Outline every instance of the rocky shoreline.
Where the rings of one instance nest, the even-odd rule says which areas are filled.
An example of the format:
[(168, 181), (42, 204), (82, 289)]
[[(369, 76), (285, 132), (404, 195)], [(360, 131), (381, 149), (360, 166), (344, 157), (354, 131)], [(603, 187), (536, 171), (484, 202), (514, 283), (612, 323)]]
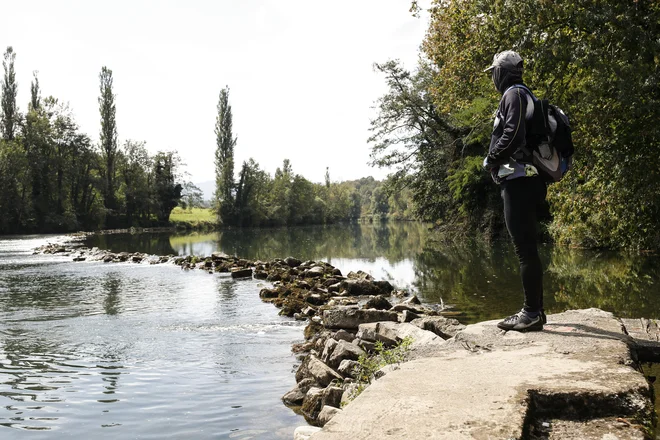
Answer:
[[(259, 295), (262, 300), (273, 304), (281, 310), (278, 314), (309, 322), (304, 331), (305, 341), (293, 345), (292, 349), (301, 362), (296, 374), (297, 385), (281, 398), (285, 404), (300, 412), (311, 425), (322, 427), (371, 381), (358, 377), (360, 362), (375, 356), (377, 351), (396, 347), (404, 341), (409, 341), (408, 356), (437, 346), (464, 328), (457, 320), (443, 316), (444, 305), (422, 305), (418, 298), (395, 288), (390, 282), (376, 280), (364, 271), (350, 272), (344, 276), (339, 269), (325, 262), (304, 261), (291, 257), (266, 261), (241, 259), (217, 252), (209, 256), (157, 256), (140, 253), (114, 252), (97, 248), (75, 247), (65, 244), (48, 244), (34, 250), (36, 254), (48, 254), (70, 257), (74, 262), (101, 261), (105, 263), (174, 264), (184, 270), (201, 270), (211, 273), (225, 273), (236, 279), (251, 278), (268, 281), (273, 286), (260, 289)], [(303, 427), (296, 432), (296, 438), (304, 439), (309, 429)], [(374, 379), (382, 377), (388, 369), (384, 368), (378, 371)]]

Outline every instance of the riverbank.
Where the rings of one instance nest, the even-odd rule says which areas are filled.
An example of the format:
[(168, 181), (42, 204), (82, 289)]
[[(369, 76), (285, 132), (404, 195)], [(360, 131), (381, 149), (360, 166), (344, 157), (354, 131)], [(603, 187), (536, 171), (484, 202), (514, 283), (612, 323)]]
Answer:
[(634, 320), (622, 320), (598, 309), (569, 311), (549, 316), (544, 331), (527, 333), (503, 332), (496, 327), (497, 320), (470, 325), (442, 344), (436, 344), (422, 358), (414, 359), (380, 378), (318, 432), (308, 437), (301, 432), (311, 433), (308, 428), (300, 430), (298, 439), (324, 440), (388, 438), (395, 439), (427, 438), (442, 439), (647, 439), (651, 437), (655, 420), (652, 388), (640, 370), (640, 362), (649, 360), (649, 346), (660, 347), (657, 323)]

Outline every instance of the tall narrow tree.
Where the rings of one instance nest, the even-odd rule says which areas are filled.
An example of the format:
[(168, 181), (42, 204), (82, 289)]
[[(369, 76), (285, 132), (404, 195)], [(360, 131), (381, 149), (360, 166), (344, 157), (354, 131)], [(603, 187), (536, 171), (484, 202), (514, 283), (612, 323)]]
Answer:
[(104, 66), (99, 76), (100, 82), (100, 95), (98, 99), (101, 121), (100, 142), (105, 161), (105, 177), (104, 200), (105, 207), (112, 210), (116, 209), (114, 190), (115, 161), (117, 153), (117, 137), (115, 96), (113, 93), (113, 80), (112, 71)]
[(225, 223), (231, 222), (233, 208), (234, 172), (234, 149), (237, 139), (233, 136), (232, 127), (232, 111), (229, 102), (229, 88), (226, 87), (220, 91), (217, 109), (218, 113), (216, 119), (215, 131), (216, 137), (216, 150), (215, 154), (216, 176), (216, 188), (215, 197), (216, 207), (221, 220)]
[(3, 65), (4, 69), (4, 76), (2, 84), (2, 97), (1, 101), (2, 113), (1, 117), (2, 121), (2, 134), (4, 139), (9, 140), (13, 140), (17, 123), (17, 106), (16, 102), (17, 92), (17, 86), (14, 65), (16, 55), (11, 46), (8, 46), (4, 55)]
[(36, 110), (40, 107), (41, 103), (41, 95), (38, 77), (38, 72), (33, 70), (33, 80), (31, 84), (31, 95), (30, 104), (32, 110)]

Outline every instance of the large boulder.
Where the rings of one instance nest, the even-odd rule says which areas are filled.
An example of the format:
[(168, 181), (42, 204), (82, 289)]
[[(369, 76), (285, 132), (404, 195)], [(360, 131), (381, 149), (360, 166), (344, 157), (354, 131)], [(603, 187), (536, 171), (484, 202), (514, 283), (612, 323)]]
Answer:
[(332, 338), (328, 338), (325, 343), (321, 358), (322, 361), (327, 364), (330, 357), (338, 343), (338, 341)]
[(363, 323), (386, 321), (392, 321), (397, 322), (398, 316), (396, 312), (378, 310), (374, 309), (360, 309), (353, 307), (338, 307), (323, 312), (323, 323), (326, 328), (337, 329), (358, 329), (359, 325)]
[(252, 275), (252, 269), (250, 268), (233, 268), (231, 271), (231, 277), (234, 278), (242, 278), (251, 277)]
[(325, 271), (325, 270), (323, 266), (315, 266), (310, 269), (304, 272), (304, 276), (308, 278), (318, 278), (323, 276)]
[(315, 382), (324, 387), (330, 384), (334, 380), (343, 380), (342, 376), (340, 375), (334, 370), (325, 364), (314, 355), (308, 355), (296, 372), (296, 381), (299, 382), (307, 378), (312, 378)]
[(338, 368), (342, 361), (346, 359), (353, 360), (358, 360), (360, 356), (365, 354), (364, 350), (357, 346), (351, 343), (341, 340), (337, 342), (337, 343), (332, 352), (329, 356), (327, 363), (331, 368)]
[(411, 324), (415, 325), (424, 330), (430, 331), (444, 339), (448, 339), (454, 336), (465, 328), (465, 326), (455, 319), (442, 316), (434, 316), (430, 317), (426, 317), (413, 320)]
[(342, 376), (346, 377), (355, 378), (355, 369), (360, 364), (356, 361), (348, 359), (346, 359), (341, 362), (339, 366), (338, 371)]
[(284, 263), (288, 265), (290, 267), (296, 267), (301, 265), (302, 263), (301, 261), (293, 257), (287, 257), (284, 261)]

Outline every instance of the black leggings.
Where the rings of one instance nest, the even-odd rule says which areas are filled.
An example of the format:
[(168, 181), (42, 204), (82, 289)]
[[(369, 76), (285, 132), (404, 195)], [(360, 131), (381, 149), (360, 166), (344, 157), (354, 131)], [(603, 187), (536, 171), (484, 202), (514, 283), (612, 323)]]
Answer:
[(545, 201), (546, 191), (546, 186), (542, 179), (538, 177), (522, 177), (502, 182), (501, 193), (504, 204), (504, 215), (507, 228), (512, 239), (515, 251), (520, 263), (520, 272), (524, 293), (524, 309), (529, 312), (537, 312), (543, 309), (543, 271), (537, 247), (537, 219), (547, 211), (547, 206)]

